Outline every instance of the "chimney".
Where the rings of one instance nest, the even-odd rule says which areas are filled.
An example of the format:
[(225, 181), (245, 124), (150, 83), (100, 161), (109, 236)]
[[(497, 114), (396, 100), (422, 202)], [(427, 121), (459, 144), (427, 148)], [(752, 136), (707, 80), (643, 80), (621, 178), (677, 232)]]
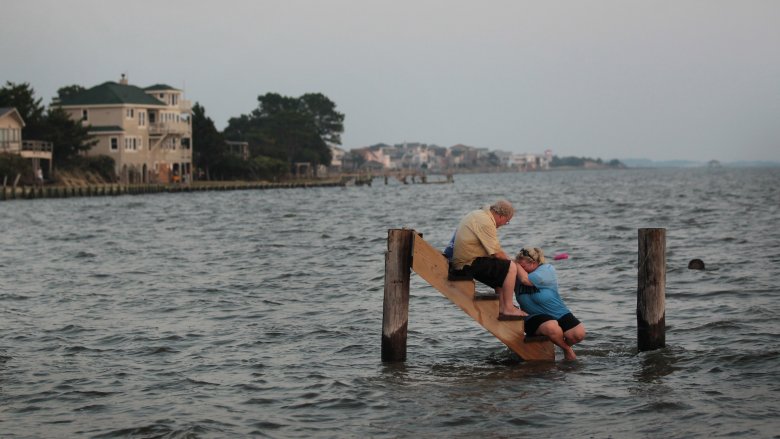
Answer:
[(122, 73), (121, 76), (119, 83), (119, 84), (124, 85), (128, 85), (128, 81), (126, 75), (127, 74)]

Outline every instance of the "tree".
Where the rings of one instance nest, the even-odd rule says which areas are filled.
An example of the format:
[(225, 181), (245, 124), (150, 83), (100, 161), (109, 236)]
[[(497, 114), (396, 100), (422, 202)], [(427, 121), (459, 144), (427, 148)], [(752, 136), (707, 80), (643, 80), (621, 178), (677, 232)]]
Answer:
[(5, 183), (10, 185), (14, 182), (17, 175), (21, 175), (21, 180), (22, 184), (32, 184), (34, 176), (33, 175), (33, 171), (26, 159), (22, 158), (20, 155), (8, 153), (0, 153), (0, 181), (5, 181)]
[[(28, 83), (16, 84), (9, 81), (0, 91), (0, 107), (13, 107), (18, 110), (25, 123), (22, 134), (23, 139), (48, 141), (54, 144), (53, 157), (54, 165), (65, 165), (81, 153), (87, 151), (94, 143), (88, 133), (88, 128), (81, 125), (81, 123), (70, 119), (65, 111), (59, 107), (52, 107), (46, 112), (41, 104), (41, 99), (36, 99), (34, 90)], [(78, 86), (71, 86), (64, 89), (71, 89)]]
[(250, 114), (230, 119), (224, 135), (228, 138), (249, 142), (253, 156), (263, 156), (287, 161), (289, 170), (294, 162), (309, 162), (313, 164), (329, 164), (331, 159), (330, 144), (341, 144), (340, 135), (343, 131), (344, 115), (338, 112), (334, 103), (320, 93), (305, 94), (297, 98), (285, 96), (275, 93), (258, 96), (258, 107)]
[(337, 112), (335, 107), (335, 103), (322, 94), (318, 93), (303, 94), (299, 99), (305, 104), (305, 111), (312, 117), (315, 126), (321, 139), (326, 143), (340, 145), (341, 141), (340, 135), (343, 131), (344, 114)]
[(193, 146), (193, 151), (195, 166), (204, 170), (207, 179), (211, 181), (211, 168), (225, 157), (226, 147), (225, 140), (222, 134), (216, 128), (212, 119), (206, 116), (205, 108), (196, 102), (193, 107), (192, 130)]
[(7, 80), (5, 87), (0, 88), (0, 107), (14, 107), (19, 113), (25, 123), (22, 133), (22, 138), (33, 140), (40, 140), (45, 130), (44, 125), (44, 108), (41, 104), (41, 99), (36, 99), (34, 90), (29, 83), (16, 84)]
[(51, 107), (47, 113), (44, 121), (45, 133), (41, 135), (40, 140), (51, 142), (54, 146), (53, 153), (53, 163), (57, 166), (63, 166), (76, 165), (73, 159), (80, 156), (84, 152), (88, 151), (96, 142), (88, 133), (88, 127), (82, 125), (80, 122), (72, 120), (65, 111), (60, 107)]
[(79, 85), (70, 85), (59, 88), (57, 92), (59, 100), (63, 100), (64, 99), (82, 92), (86, 90), (85, 88)]

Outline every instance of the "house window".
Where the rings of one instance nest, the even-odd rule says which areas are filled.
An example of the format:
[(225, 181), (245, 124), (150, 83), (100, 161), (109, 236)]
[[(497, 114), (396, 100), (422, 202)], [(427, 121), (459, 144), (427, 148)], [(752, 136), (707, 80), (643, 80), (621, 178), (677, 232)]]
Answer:
[(118, 138), (116, 137), (111, 137), (110, 140), (110, 150), (113, 151), (117, 151), (118, 149)]
[(130, 119), (134, 118), (134, 109), (132, 108), (128, 108), (126, 111), (126, 118)]
[(82, 120), (86, 121), (87, 119), (88, 121), (88, 110), (86, 109), (82, 109)]
[(144, 111), (139, 111), (138, 114), (139, 122), (139, 126), (145, 126), (146, 124), (146, 112)]
[(137, 150), (140, 142), (139, 141), (140, 139), (136, 137), (125, 137), (124, 142), (125, 146), (125, 150), (133, 151)]

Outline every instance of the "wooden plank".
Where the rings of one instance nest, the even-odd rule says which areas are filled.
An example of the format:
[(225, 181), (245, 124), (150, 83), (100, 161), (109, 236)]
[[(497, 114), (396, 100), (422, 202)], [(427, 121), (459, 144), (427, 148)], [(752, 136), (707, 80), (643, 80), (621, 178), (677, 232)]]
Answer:
[(447, 280), (448, 262), (441, 252), (434, 248), (415, 233), (412, 249), (412, 270), (425, 280), (446, 297), (454, 303), (524, 360), (541, 360), (554, 361), (555, 357), (554, 345), (549, 341), (536, 341), (525, 343), (524, 321), (498, 321), (498, 300), (476, 300), (475, 295), (475, 281), (451, 281)]

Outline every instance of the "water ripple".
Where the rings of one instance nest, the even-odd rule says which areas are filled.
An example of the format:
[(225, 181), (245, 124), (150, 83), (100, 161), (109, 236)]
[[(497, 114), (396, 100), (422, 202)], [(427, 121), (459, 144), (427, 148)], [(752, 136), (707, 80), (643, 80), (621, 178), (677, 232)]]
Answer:
[[(771, 437), (777, 430), (780, 354), (777, 348), (778, 332), (771, 323), (780, 311), (777, 283), (780, 273), (780, 206), (780, 174), (771, 170), (723, 170), (651, 170), (458, 175), (453, 185), (405, 185), (376, 181), (372, 187), (299, 189), (2, 202), (0, 208), (1, 242), (5, 257), (0, 263), (0, 404), (9, 417), (3, 424), (3, 437), (508, 437), (516, 435), (591, 437)], [(499, 233), (506, 251), (513, 252), (525, 245), (539, 245), (549, 253), (568, 252), (571, 259), (555, 261), (564, 298), (588, 328), (588, 339), (577, 347), (578, 363), (524, 363), (418, 277), (412, 276), (406, 363), (380, 363), (384, 261), (388, 228), (415, 227), (435, 247), (444, 248), (461, 214), (501, 196), (511, 199), (518, 209), (516, 219)], [(651, 226), (667, 228), (666, 349), (640, 353), (636, 347), (637, 229)], [(686, 267), (693, 257), (706, 261), (706, 271), (691, 271)]]

